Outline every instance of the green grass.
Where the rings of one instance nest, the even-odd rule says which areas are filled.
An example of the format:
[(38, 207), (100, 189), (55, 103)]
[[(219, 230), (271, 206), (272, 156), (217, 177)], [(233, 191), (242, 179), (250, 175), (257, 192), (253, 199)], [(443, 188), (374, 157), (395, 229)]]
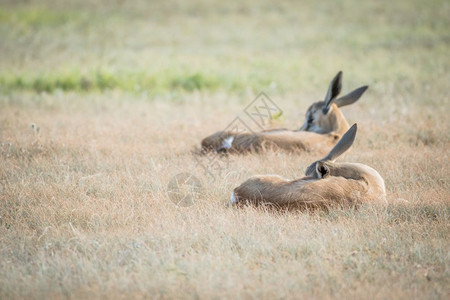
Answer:
[(80, 20), (82, 15), (78, 13), (74, 13), (65, 11), (53, 11), (48, 8), (40, 7), (27, 7), (25, 8), (4, 9), (0, 10), (0, 24), (8, 26), (22, 27), (21, 29), (27, 28), (31, 30), (39, 30), (45, 27), (50, 27), (61, 26), (70, 23), (76, 22)]
[[(0, 87), (7, 92), (20, 90), (40, 92), (53, 92), (58, 90), (63, 91), (90, 92), (112, 90), (120, 90), (128, 92), (135, 92), (139, 93), (143, 92), (162, 93), (169, 91), (178, 91), (191, 92), (195, 90), (204, 90), (215, 91), (220, 85), (221, 78), (214, 77), (199, 73), (188, 74), (176, 74), (169, 71), (165, 73), (155, 74), (120, 72), (97, 71), (84, 74), (74, 71), (71, 72), (43, 74), (36, 76), (25, 75), (8, 76), (0, 77)], [(242, 88), (242, 86), (235, 86), (239, 83), (235, 82), (233, 88)]]
[(239, 4), (215, 3), (147, 3), (140, 0), (105, 7), (90, 1), (84, 2), (70, 1), (64, 4), (47, 1), (32, 1), (28, 4), (0, 4), (0, 55), (8, 58), (0, 61), (0, 87), (7, 92), (24, 90), (52, 92), (56, 90), (71, 91), (103, 91), (112, 89), (130, 92), (146, 90), (158, 94), (180, 90), (187, 93), (196, 90), (213, 92), (219, 90), (234, 93), (247, 89), (257, 92), (276, 86), (274, 93), (309, 92), (316, 90), (314, 83), (322, 82), (341, 68), (355, 82), (381, 83), (403, 86), (434, 85), (440, 90), (450, 78), (450, 63), (446, 55), (450, 48), (450, 5), (445, 1), (382, 1), (363, 3), (346, 0), (338, 3), (307, 1), (298, 4), (264, 2), (257, 4), (245, 1)]

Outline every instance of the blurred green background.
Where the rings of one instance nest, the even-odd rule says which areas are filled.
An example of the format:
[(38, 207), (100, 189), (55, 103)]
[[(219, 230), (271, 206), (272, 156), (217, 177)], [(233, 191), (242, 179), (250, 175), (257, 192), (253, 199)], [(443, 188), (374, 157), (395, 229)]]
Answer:
[(19, 91), (53, 92), (57, 91), (96, 92), (115, 90), (152, 96), (177, 94), (194, 91), (240, 93), (250, 90), (254, 92), (270, 89), (271, 94), (279, 94), (315, 91), (318, 85), (330, 79), (339, 70), (344, 70), (344, 86), (371, 85), (372, 91), (381, 95), (390, 94), (396, 98), (406, 91), (418, 102), (437, 103), (448, 101), (450, 76), (450, 1), (444, 0), (358, 1), (354, 0), (334, 1), (238, 1), (231, 3), (223, 1), (111, 1), (77, 0), (8, 1), (2, 0), (0, 6), (0, 93)]

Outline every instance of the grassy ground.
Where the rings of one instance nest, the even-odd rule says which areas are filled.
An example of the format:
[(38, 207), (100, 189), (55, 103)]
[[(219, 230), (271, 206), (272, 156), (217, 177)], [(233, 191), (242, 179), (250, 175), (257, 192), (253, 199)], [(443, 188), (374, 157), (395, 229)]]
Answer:
[[(258, 2), (242, 1), (237, 4), (205, 1), (150, 3), (146, 1), (1, 1), (0, 14), (0, 298), (154, 297), (163, 298), (359, 298), (444, 299), (450, 296), (450, 177), (449, 170), (450, 124), (448, 120), (450, 77), (450, 4), (446, 1), (352, 1)], [(251, 175), (272, 173), (292, 178), (301, 177), (306, 166), (319, 157), (312, 154), (297, 155), (280, 153), (231, 157), (225, 169), (212, 170), (214, 180), (197, 163), (194, 153), (203, 137), (228, 125), (237, 115), (247, 121), (243, 109), (262, 90), (285, 112), (272, 126), (299, 128), (308, 104), (324, 97), (329, 81), (341, 68), (344, 72), (344, 92), (368, 83), (371, 87), (358, 104), (342, 109), (350, 123), (358, 122), (359, 130), (355, 146), (343, 159), (367, 164), (377, 169), (386, 181), (389, 207), (363, 207), (357, 211), (335, 210), (328, 213), (276, 213), (253, 208), (235, 209), (226, 206), (231, 190)], [(185, 172), (193, 173), (201, 183), (201, 196), (188, 208), (174, 205), (168, 195), (168, 184), (174, 175)], [(207, 157), (200, 160), (208, 166)]]

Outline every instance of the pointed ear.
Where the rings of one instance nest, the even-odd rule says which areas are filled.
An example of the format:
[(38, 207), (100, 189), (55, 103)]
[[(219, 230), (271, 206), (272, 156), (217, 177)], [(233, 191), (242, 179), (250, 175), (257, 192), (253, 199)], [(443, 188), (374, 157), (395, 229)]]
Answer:
[(352, 104), (358, 100), (368, 88), (368, 86), (363, 86), (353, 91), (346, 95), (335, 100), (334, 101), (335, 104), (339, 107), (340, 107)]
[(324, 162), (320, 161), (316, 163), (316, 172), (319, 178), (325, 178), (330, 175), (330, 171), (329, 167), (324, 164)]
[(299, 130), (302, 131), (306, 131), (308, 127), (308, 121), (307, 119)]
[(339, 141), (333, 148), (330, 152), (323, 160), (335, 161), (338, 157), (348, 150), (352, 145), (355, 139), (357, 130), (357, 124), (355, 123), (341, 138)]
[(331, 105), (332, 101), (338, 96), (341, 91), (342, 85), (342, 71), (339, 71), (336, 76), (335, 76), (331, 82), (325, 98), (324, 100), (324, 104), (322, 110), (324, 114), (327, 114)]

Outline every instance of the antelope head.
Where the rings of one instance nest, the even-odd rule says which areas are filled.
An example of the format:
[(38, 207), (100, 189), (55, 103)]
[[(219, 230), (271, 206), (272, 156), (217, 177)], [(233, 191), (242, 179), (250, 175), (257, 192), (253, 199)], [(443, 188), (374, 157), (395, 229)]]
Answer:
[(335, 162), (336, 159), (350, 148), (354, 142), (357, 130), (357, 124), (354, 124), (342, 137), (339, 141), (325, 157), (311, 164), (306, 170), (305, 175), (318, 179), (325, 178), (329, 176), (340, 176), (339, 172), (339, 168), (340, 164)]
[(332, 132), (336, 132), (342, 134), (347, 131), (349, 125), (339, 108), (348, 105), (355, 103), (362, 95), (367, 90), (368, 86), (364, 86), (357, 89), (342, 97), (337, 98), (341, 91), (342, 85), (342, 71), (340, 71), (332, 80), (324, 100), (312, 104), (308, 109), (305, 116), (305, 122), (300, 129), (302, 131), (308, 131), (320, 134), (324, 134)]
[(338, 143), (332, 149), (327, 156), (311, 164), (306, 170), (305, 175), (317, 179), (324, 179), (330, 177), (339, 177), (366, 182), (370, 190), (369, 196), (377, 200), (386, 201), (386, 191), (384, 181), (380, 174), (374, 169), (364, 164), (356, 163), (335, 162), (338, 157), (340, 156), (350, 148), (354, 142), (357, 130), (357, 124), (354, 124), (342, 137)]

